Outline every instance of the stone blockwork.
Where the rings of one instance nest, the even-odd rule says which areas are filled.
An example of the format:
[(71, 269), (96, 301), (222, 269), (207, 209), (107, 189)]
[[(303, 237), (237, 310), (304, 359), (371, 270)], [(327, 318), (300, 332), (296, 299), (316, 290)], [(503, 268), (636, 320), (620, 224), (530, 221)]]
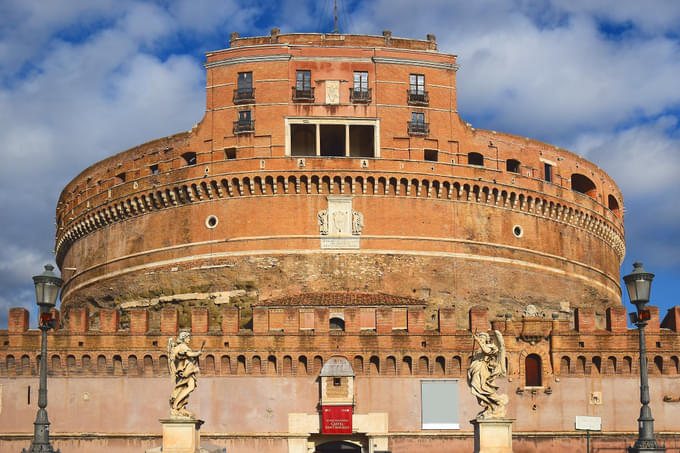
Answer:
[[(438, 309), (456, 305), (456, 328), (465, 326), (467, 310), (477, 305), (489, 306), (493, 315), (520, 314), (526, 304), (534, 304), (544, 313), (592, 306), (597, 327), (602, 328), (607, 307), (620, 305), (619, 265), (625, 253), (622, 195), (613, 180), (597, 166), (566, 150), (523, 137), (472, 128), (459, 118), (456, 102), (456, 56), (437, 51), (434, 36), (419, 41), (379, 35), (274, 34), (263, 38), (233, 37), (230, 48), (206, 54), (206, 115), (191, 131), (149, 142), (91, 165), (65, 187), (57, 205), (56, 254), (64, 280), (63, 307), (86, 307), (96, 328), (98, 310), (150, 306), (149, 326), (156, 327), (164, 303), (178, 306), (178, 325), (185, 325), (196, 307), (207, 308), (206, 328), (216, 323), (222, 302), (242, 310), (242, 328), (249, 324), (252, 303), (278, 296), (321, 291), (371, 291), (425, 299), (424, 326), (436, 326)], [(120, 312), (123, 325), (132, 322), (127, 313)], [(83, 311), (75, 322), (83, 329)], [(366, 82), (355, 87), (355, 76)]]

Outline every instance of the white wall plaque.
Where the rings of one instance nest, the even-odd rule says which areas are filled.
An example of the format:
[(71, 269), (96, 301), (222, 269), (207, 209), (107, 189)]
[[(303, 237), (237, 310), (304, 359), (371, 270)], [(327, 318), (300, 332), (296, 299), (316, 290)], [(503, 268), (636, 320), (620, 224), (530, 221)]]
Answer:
[(326, 91), (326, 95), (325, 104), (339, 104), (340, 100), (339, 99), (340, 95), (339, 91), (340, 87), (340, 82), (337, 80), (327, 80), (325, 83)]
[(587, 416), (575, 416), (575, 430), (601, 431), (601, 417)]

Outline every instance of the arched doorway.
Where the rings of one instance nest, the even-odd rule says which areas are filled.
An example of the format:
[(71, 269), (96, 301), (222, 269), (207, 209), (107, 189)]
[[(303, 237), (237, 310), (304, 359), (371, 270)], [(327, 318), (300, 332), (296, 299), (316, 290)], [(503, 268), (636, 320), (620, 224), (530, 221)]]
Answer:
[(344, 441), (333, 441), (331, 442), (327, 442), (316, 446), (315, 453), (361, 453), (363, 449), (359, 445), (352, 443)]

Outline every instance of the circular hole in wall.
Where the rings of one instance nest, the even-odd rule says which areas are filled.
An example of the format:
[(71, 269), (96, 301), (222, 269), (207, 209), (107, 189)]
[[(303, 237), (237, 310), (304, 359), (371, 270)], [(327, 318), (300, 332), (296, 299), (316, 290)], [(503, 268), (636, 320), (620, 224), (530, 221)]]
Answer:
[(209, 216), (208, 216), (205, 223), (207, 228), (211, 229), (215, 228), (218, 224), (218, 219), (215, 215), (211, 215)]
[(520, 238), (523, 236), (523, 230), (521, 226), (517, 225), (516, 224), (513, 228), (513, 233), (515, 237)]

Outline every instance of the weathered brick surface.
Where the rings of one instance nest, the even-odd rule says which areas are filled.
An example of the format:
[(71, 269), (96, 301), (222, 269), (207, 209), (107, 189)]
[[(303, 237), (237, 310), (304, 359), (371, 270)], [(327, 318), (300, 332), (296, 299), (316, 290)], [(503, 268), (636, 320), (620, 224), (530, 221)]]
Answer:
[(489, 329), (488, 314), (488, 308), (479, 306), (475, 306), (470, 309), (469, 314), (469, 325), (472, 332), (482, 331), (486, 331)]
[(178, 331), (179, 326), (178, 319), (178, 313), (176, 308), (172, 307), (166, 307), (161, 310), (161, 322), (160, 326), (161, 330), (161, 333), (166, 334), (175, 335)]
[(607, 326), (607, 330), (614, 332), (625, 332), (627, 329), (627, 312), (625, 307), (609, 307), (606, 312)]
[(208, 309), (205, 307), (191, 307), (191, 319), (192, 333), (196, 333), (199, 334), (203, 333), (207, 333), (209, 328), (208, 321), (209, 323)]
[(10, 333), (21, 333), (26, 331), (29, 327), (29, 312), (25, 308), (10, 308), (9, 313), (8, 324), (8, 329)]
[(99, 313), (100, 317), (100, 331), (103, 333), (114, 333), (118, 330), (120, 322), (120, 314), (119, 310), (115, 309), (101, 309)]
[(130, 323), (130, 332), (136, 334), (143, 334), (148, 332), (149, 328), (149, 314), (148, 310), (144, 309), (131, 309), (129, 313)]
[(239, 332), (239, 309), (236, 307), (225, 306), (221, 308), (222, 314), (222, 334), (234, 334)]
[(439, 329), (440, 333), (445, 334), (451, 334), (455, 333), (457, 329), (456, 316), (456, 312), (455, 308), (441, 308), (439, 311)]
[(576, 328), (579, 332), (588, 333), (595, 331), (595, 313), (593, 309), (585, 308), (577, 308), (575, 315), (575, 322)]
[(79, 308), (71, 308), (69, 311), (69, 331), (76, 333), (82, 333), (86, 332), (89, 328), (89, 312), (88, 308)]
[(680, 331), (680, 306), (676, 306), (669, 309), (661, 325), (661, 327), (672, 330), (676, 332)]

